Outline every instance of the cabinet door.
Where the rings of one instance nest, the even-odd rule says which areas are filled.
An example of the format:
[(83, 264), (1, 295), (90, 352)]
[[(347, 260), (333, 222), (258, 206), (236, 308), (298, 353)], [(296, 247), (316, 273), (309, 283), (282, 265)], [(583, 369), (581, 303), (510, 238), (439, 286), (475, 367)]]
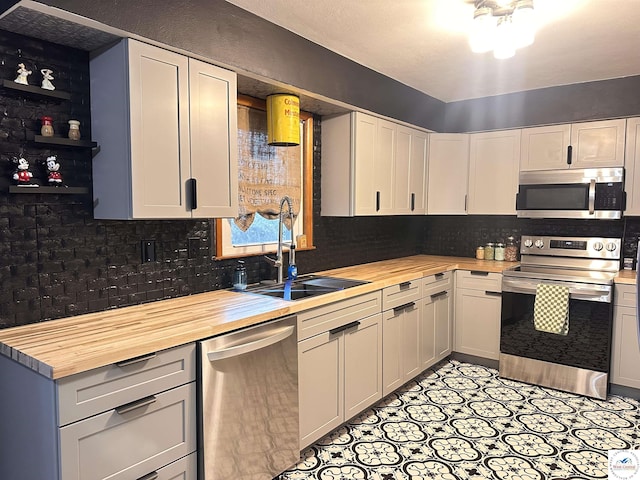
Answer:
[(376, 165), (375, 158), (377, 131), (377, 118), (368, 115), (356, 112), (353, 119), (353, 131), (355, 155), (354, 154), (355, 174), (355, 190), (354, 211), (355, 215), (373, 215), (377, 214), (376, 206), (377, 176), (375, 170)]
[(571, 124), (528, 128), (522, 129), (520, 165), (520, 170), (523, 171), (557, 169), (564, 169), (569, 168), (568, 159), (568, 149), (571, 143)]
[(420, 355), (421, 371), (427, 368), (435, 363), (436, 354), (435, 349), (435, 345), (436, 317), (437, 313), (436, 306), (438, 302), (436, 293), (435, 295), (425, 297), (422, 301), (422, 313), (421, 313), (419, 334), (420, 340)]
[(433, 301), (435, 313), (434, 315), (435, 331), (434, 337), (435, 341), (435, 362), (439, 361), (451, 354), (452, 348), (452, 295), (450, 291), (445, 291)]
[(625, 167), (625, 190), (627, 194), (627, 201), (626, 208), (624, 212), (625, 215), (640, 215), (640, 117), (627, 119), (626, 138)]
[(377, 119), (377, 126), (376, 145), (374, 156), (373, 172), (375, 181), (375, 188), (374, 188), (376, 208), (375, 213), (379, 215), (385, 215), (394, 214), (393, 195), (393, 190), (397, 173), (395, 171), (395, 154), (397, 131), (397, 126), (395, 123), (381, 119)]
[(425, 184), (427, 145), (427, 134), (417, 130), (397, 125), (395, 154), (393, 171), (394, 177), (393, 199), (394, 197), (393, 213), (397, 215), (425, 214)]
[(189, 59), (190, 110), (191, 176), (196, 182), (197, 208), (191, 210), (192, 217), (196, 218), (237, 217), (238, 201), (237, 138), (237, 90), (235, 73), (194, 59)]
[(483, 214), (516, 215), (515, 207), (518, 182), (520, 147), (520, 130), (511, 130), (471, 134), (470, 139), (469, 201), (468, 214)]
[(186, 181), (190, 176), (189, 107), (189, 78), (187, 57), (129, 39), (129, 79), (132, 218), (183, 218), (191, 215), (187, 208)]
[(419, 329), (421, 309), (419, 303), (412, 306), (383, 312), (383, 395), (387, 395), (417, 375), (421, 370)]
[(307, 339), (298, 343), (300, 443), (300, 447), (304, 448), (341, 424), (344, 420), (344, 335), (333, 335), (327, 332)]
[(640, 340), (638, 337), (638, 331), (635, 308), (629, 307), (616, 306), (614, 309), (614, 324), (612, 346), (612, 362), (611, 383), (636, 388), (640, 388)]
[(469, 156), (469, 134), (442, 134), (434, 133), (429, 135), (428, 156), (427, 209), (427, 214), (441, 214), (445, 215), (466, 214), (467, 192), (469, 168), (468, 164)]
[(499, 355), (500, 320), (501, 306), (501, 296), (493, 292), (464, 289), (456, 289), (455, 318), (455, 351), (485, 358), (498, 360)]
[(382, 314), (377, 314), (361, 320), (357, 328), (345, 330), (344, 337), (344, 420), (348, 420), (382, 398)]
[(612, 120), (580, 123), (572, 125), (571, 135), (572, 153), (572, 168), (587, 168), (624, 166), (625, 132), (625, 119)]

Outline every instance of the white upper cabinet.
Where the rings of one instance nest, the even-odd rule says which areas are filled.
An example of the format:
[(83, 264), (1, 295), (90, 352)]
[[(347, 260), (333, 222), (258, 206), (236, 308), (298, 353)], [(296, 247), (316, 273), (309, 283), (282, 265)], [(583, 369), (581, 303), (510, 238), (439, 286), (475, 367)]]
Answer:
[(387, 120), (358, 112), (322, 118), (322, 195), (321, 215), (329, 216), (399, 215), (424, 213), (424, 202), (426, 134), (416, 129), (408, 128)]
[(627, 196), (627, 202), (624, 215), (640, 215), (640, 117), (636, 117), (627, 119), (626, 138), (625, 169), (625, 189)]
[(108, 219), (201, 218), (236, 216), (237, 212), (237, 180), (236, 99), (237, 93), (235, 73), (153, 46), (127, 38), (90, 61), (93, 136), (102, 147), (93, 160), (94, 217)]
[(428, 168), (427, 197), (427, 214), (453, 215), (466, 214), (468, 177), (469, 173), (469, 134), (453, 134), (431, 133), (429, 137), (427, 162)]
[(624, 162), (625, 136), (625, 119), (609, 120), (540, 127), (522, 129), (521, 170), (537, 170), (579, 168), (617, 167), (623, 166)]
[(477, 214), (516, 215), (515, 207), (518, 184), (521, 130), (507, 130), (481, 133), (470, 134), (469, 191), (468, 214)]

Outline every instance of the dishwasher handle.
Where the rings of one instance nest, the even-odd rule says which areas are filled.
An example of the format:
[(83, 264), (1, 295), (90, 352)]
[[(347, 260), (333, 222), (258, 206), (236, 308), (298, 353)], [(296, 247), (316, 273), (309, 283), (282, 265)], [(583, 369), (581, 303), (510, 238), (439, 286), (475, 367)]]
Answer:
[(282, 341), (291, 335), (295, 331), (295, 326), (286, 326), (288, 327), (274, 329), (268, 332), (268, 335), (256, 340), (226, 348), (224, 348), (207, 352), (207, 356), (210, 362), (229, 358), (237, 356), (261, 349)]

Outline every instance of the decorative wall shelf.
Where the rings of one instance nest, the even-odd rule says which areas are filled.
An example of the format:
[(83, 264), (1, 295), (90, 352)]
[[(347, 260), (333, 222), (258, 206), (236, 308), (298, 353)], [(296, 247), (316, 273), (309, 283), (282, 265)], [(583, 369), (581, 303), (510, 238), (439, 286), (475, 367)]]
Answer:
[(71, 100), (71, 94), (69, 93), (56, 90), (47, 90), (37, 86), (31, 85), (25, 85), (19, 84), (13, 81), (14, 80), (3, 79), (2, 83), (2, 87), (12, 90), (33, 94), (41, 96), (53, 98), (63, 100)]
[(47, 137), (40, 135), (35, 135), (33, 140), (35, 143), (42, 144), (55, 145), (60, 147), (77, 148), (97, 148), (97, 142), (86, 140), (72, 140), (68, 138), (62, 137)]
[(47, 186), (42, 186), (32, 187), (12, 185), (13, 186), (9, 186), (9, 193), (32, 194), (85, 194), (89, 193), (89, 189), (85, 187), (67, 187), (61, 186), (57, 187)]

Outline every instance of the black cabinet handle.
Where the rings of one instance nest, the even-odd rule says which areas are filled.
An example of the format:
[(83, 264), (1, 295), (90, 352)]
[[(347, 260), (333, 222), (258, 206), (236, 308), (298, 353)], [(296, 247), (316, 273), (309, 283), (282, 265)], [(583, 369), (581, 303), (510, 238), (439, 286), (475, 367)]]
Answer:
[(195, 178), (187, 179), (188, 196), (190, 200), (190, 208), (193, 210), (197, 209), (197, 183)]
[(121, 368), (127, 366), (141, 362), (144, 362), (153, 358), (157, 355), (156, 354), (155, 352), (149, 354), (136, 357), (130, 359), (115, 363), (116, 366)]
[(448, 291), (444, 291), (429, 295), (431, 296), (429, 297), (433, 300), (440, 297), (444, 296), (448, 294)]
[(415, 209), (415, 193), (411, 193), (411, 211), (414, 211)]
[(376, 211), (379, 211), (380, 209), (380, 191), (377, 191), (376, 194)]
[(415, 306), (415, 302), (410, 302), (397, 307), (394, 307), (393, 310), (396, 315), (397, 314), (406, 309), (407, 309), (411, 308)]
[(443, 278), (445, 274), (443, 273), (437, 273), (433, 276), (436, 277), (434, 278), (438, 280)]
[(488, 276), (489, 274), (489, 272), (479, 271), (470, 271), (471, 276), (472, 275), (481, 276)]
[(486, 291), (485, 290), (485, 295), (490, 296), (502, 296), (502, 292)]
[(142, 407), (147, 406), (155, 402), (156, 402), (156, 396), (152, 395), (144, 398), (118, 407), (114, 410), (119, 414), (123, 414)]
[(567, 149), (567, 164), (570, 165), (572, 164), (572, 147), (570, 144)]
[(349, 323), (339, 327), (329, 330), (329, 333), (333, 335), (341, 332), (351, 328), (359, 326), (361, 322), (359, 321), (355, 321), (350, 323)]
[(159, 476), (159, 474), (155, 471), (138, 478), (137, 480), (154, 480), (158, 478)]
[(410, 287), (411, 286), (411, 282), (409, 281), (405, 282), (403, 282), (399, 284), (399, 288), (401, 289), (405, 289)]

